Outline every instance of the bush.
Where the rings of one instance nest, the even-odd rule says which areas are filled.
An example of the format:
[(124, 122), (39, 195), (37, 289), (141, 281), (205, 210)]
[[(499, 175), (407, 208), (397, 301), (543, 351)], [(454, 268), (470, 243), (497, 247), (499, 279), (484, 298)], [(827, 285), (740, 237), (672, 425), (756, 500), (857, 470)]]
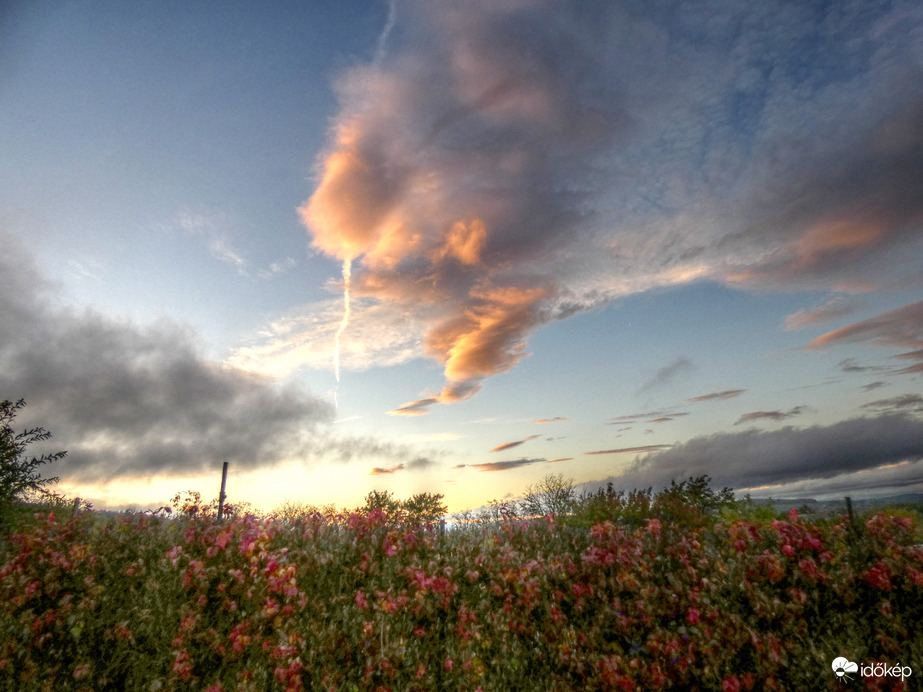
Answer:
[(26, 457), (26, 450), (31, 444), (49, 439), (52, 435), (42, 427), (31, 428), (16, 434), (11, 426), (17, 414), (25, 405), (25, 401), (21, 399), (15, 403), (8, 400), (0, 401), (0, 523), (8, 522), (15, 503), (30, 499), (48, 499), (51, 495), (47, 488), (60, 480), (56, 477), (42, 477), (39, 470), (43, 466), (66, 457), (66, 452), (59, 452), (30, 458)]

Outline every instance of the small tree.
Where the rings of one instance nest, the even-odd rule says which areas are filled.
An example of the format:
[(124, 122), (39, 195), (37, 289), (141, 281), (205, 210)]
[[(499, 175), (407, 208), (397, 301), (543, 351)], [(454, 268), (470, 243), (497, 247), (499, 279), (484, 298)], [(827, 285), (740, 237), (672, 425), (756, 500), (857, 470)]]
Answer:
[(567, 515), (572, 509), (576, 500), (573, 480), (564, 478), (562, 474), (548, 474), (538, 483), (527, 487), (525, 496), (520, 502), (521, 513), (526, 516), (545, 516), (549, 514), (560, 516)]
[(369, 512), (380, 509), (389, 515), (393, 515), (402, 508), (399, 500), (395, 499), (390, 491), (384, 491), (372, 490), (365, 496), (365, 505), (358, 511)]
[(48, 487), (59, 481), (58, 477), (42, 477), (38, 471), (41, 466), (57, 461), (65, 457), (68, 452), (59, 452), (29, 459), (24, 452), (30, 444), (51, 438), (51, 433), (40, 427), (29, 429), (17, 434), (11, 427), (16, 415), (25, 405), (25, 401), (21, 399), (15, 403), (8, 400), (0, 402), (0, 511), (5, 513), (13, 502), (25, 499), (32, 495), (49, 496)]
[(444, 495), (424, 492), (414, 495), (400, 504), (402, 508), (412, 522), (423, 523), (434, 523), (443, 517), (447, 511), (447, 507), (441, 503)]

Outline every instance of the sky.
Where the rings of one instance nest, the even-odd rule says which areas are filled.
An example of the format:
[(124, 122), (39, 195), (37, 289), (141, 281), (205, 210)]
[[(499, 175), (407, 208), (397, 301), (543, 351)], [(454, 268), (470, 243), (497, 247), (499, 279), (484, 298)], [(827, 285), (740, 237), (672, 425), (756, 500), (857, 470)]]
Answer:
[(370, 490), (441, 493), (451, 513), (517, 497), (551, 473), (574, 481), (579, 489), (660, 487), (701, 474), (752, 497), (859, 497), (923, 491), (923, 5), (913, 0), (814, 2), (715, 0), (690, 5), (663, 0), (319, 0), (315, 2), (14, 2), (0, 8), (0, 397), (27, 402), (16, 424), (45, 426), (68, 456), (47, 471), (61, 477), (57, 489), (105, 508), (159, 506), (187, 488), (215, 498), (223, 462), (229, 462), (228, 497), (268, 511), (284, 501), (357, 507)]

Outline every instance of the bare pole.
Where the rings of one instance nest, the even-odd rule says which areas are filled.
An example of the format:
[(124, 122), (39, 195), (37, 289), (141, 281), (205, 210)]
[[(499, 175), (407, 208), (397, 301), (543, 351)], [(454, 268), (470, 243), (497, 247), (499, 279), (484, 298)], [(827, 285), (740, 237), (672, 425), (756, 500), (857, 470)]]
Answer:
[(226, 498), (225, 490), (226, 488), (226, 482), (228, 467), (228, 463), (226, 460), (223, 465), (221, 484), (219, 496), (218, 515), (217, 514), (218, 521), (222, 521), (224, 509), (224, 502)]

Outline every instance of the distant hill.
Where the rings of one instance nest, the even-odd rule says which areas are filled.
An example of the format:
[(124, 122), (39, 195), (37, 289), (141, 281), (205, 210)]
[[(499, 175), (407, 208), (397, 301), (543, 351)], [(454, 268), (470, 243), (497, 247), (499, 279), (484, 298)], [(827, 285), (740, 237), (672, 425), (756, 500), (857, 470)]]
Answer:
[[(783, 513), (793, 508), (807, 512), (826, 515), (846, 513), (846, 503), (844, 498), (832, 500), (819, 500), (812, 498), (769, 498), (753, 500), (758, 504), (770, 504), (775, 512)], [(851, 502), (855, 513), (862, 513), (895, 506), (908, 507), (923, 512), (923, 493), (905, 493), (891, 496), (858, 499), (852, 498)]]

